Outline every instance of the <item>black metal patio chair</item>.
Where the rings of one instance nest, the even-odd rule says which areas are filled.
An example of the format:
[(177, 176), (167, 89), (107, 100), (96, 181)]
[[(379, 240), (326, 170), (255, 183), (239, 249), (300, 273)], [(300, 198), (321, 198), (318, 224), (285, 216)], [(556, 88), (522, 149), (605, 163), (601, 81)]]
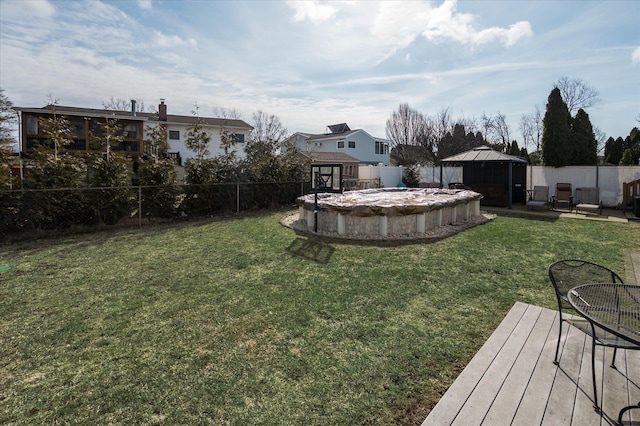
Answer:
[[(609, 268), (587, 261), (576, 259), (564, 259), (552, 263), (548, 268), (548, 274), (555, 290), (560, 318), (559, 325), (559, 332), (555, 355), (554, 364), (559, 365), (558, 355), (562, 334), (563, 322), (570, 324), (591, 337), (595, 345), (614, 348), (611, 365), (614, 369), (617, 349), (639, 349), (637, 345), (631, 343), (596, 326), (592, 326), (590, 322), (581, 317), (567, 317), (566, 312), (563, 316), (563, 309), (574, 311), (568, 301), (567, 294), (571, 289), (581, 284), (594, 283), (624, 283), (621, 277)], [(596, 384), (594, 379), (594, 396), (597, 407), (597, 397)], [(592, 357), (592, 371), (595, 371), (595, 357)]]
[[(566, 294), (575, 286), (588, 283), (624, 283), (621, 277), (609, 268), (587, 261), (575, 259), (565, 259), (552, 263), (548, 268), (548, 273), (555, 290), (560, 318), (559, 326), (560, 330), (555, 354), (554, 363), (559, 364), (558, 355), (562, 333), (562, 323), (567, 322), (592, 337), (592, 329), (590, 324), (587, 320), (580, 318), (567, 318), (563, 313), (563, 309), (573, 311)], [(617, 348), (635, 348), (635, 346), (614, 335), (596, 327), (596, 344), (615, 348), (611, 366), (615, 368), (615, 357)]]

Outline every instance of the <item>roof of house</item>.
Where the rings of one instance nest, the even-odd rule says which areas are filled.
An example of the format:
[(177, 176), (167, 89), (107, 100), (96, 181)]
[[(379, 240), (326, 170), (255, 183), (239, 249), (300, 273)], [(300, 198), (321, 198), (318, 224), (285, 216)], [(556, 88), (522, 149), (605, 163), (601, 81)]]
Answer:
[(361, 131), (360, 129), (356, 130), (350, 130), (338, 133), (334, 133), (314, 134), (310, 134), (308, 138), (309, 141), (315, 140), (328, 139), (342, 138), (351, 134)]
[(300, 152), (300, 154), (308, 158), (315, 163), (359, 163), (359, 160), (347, 154), (340, 152), (327, 152), (308, 151), (304, 152)]
[[(105, 109), (99, 109), (85, 108), (57, 105), (55, 107), (56, 114), (64, 115), (94, 117), (110, 117), (122, 119), (159, 122), (157, 113), (137, 112), (133, 115), (128, 111), (117, 111)], [(198, 118), (202, 119), (205, 125), (223, 127), (241, 128), (252, 129), (252, 126), (242, 120), (221, 118), (188, 116), (180, 115), (167, 114), (167, 123), (184, 124), (191, 125), (196, 123)], [(15, 107), (16, 110), (29, 113), (51, 113), (53, 109), (51, 105), (40, 108)]]
[(452, 163), (475, 162), (506, 162), (527, 163), (527, 160), (521, 157), (514, 156), (499, 152), (487, 146), (480, 146), (482, 147), (477, 147), (465, 152), (451, 156), (441, 160), (441, 162)]

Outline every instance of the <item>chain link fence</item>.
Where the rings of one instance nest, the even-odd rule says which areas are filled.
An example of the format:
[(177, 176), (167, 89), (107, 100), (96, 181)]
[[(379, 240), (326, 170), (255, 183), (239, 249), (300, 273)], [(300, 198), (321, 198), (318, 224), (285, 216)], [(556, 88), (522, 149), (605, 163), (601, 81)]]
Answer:
[(96, 228), (104, 226), (131, 225), (141, 226), (146, 222), (159, 219), (192, 218), (229, 212), (237, 212), (268, 208), (278, 208), (294, 205), (296, 198), (310, 191), (310, 183), (303, 181), (286, 182), (232, 183), (121, 187), (44, 189), (32, 189), (0, 191), (0, 239), (15, 234), (43, 231), (61, 231), (71, 228)]

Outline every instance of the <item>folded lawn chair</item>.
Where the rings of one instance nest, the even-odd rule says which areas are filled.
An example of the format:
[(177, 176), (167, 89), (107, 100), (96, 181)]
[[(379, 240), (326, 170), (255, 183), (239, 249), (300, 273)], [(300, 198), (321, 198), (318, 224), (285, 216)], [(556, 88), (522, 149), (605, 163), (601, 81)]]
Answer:
[(556, 194), (553, 198), (553, 207), (554, 211), (559, 206), (566, 206), (570, 211), (573, 206), (572, 187), (570, 183), (556, 183)]
[(549, 209), (549, 186), (534, 186), (529, 199), (526, 204), (527, 209)]

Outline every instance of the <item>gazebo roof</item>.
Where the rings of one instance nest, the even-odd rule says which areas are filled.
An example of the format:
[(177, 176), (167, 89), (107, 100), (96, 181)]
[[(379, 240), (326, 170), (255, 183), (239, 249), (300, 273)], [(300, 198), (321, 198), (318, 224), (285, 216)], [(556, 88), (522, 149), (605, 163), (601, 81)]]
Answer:
[(521, 157), (509, 155), (495, 150), (487, 146), (480, 146), (482, 147), (477, 147), (465, 152), (451, 156), (441, 160), (441, 163), (449, 163), (447, 164), (455, 163), (478, 162), (505, 162), (522, 163), (527, 164), (527, 160)]

